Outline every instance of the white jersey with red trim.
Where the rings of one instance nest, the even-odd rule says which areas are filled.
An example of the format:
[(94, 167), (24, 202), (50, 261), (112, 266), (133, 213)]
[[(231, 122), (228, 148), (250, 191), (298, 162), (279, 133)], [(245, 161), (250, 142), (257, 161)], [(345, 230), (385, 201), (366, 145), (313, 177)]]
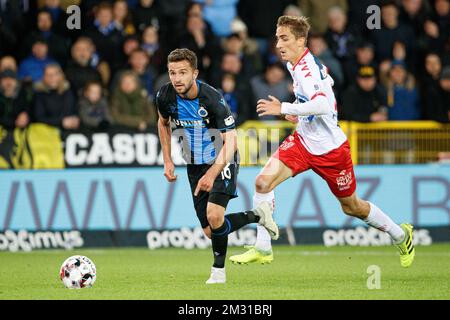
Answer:
[(300, 104), (299, 108), (301, 108), (301, 103), (312, 100), (321, 95), (326, 97), (328, 102), (328, 113), (323, 115), (299, 116), (299, 121), (296, 130), (300, 136), (302, 143), (309, 152), (315, 155), (321, 155), (339, 147), (343, 143), (347, 140), (347, 137), (338, 125), (337, 118), (337, 110), (336, 101), (332, 87), (334, 83), (332, 77), (328, 74), (327, 69), (321, 62), (306, 49), (302, 56), (294, 66), (288, 61), (287, 67), (292, 77), (296, 102)]

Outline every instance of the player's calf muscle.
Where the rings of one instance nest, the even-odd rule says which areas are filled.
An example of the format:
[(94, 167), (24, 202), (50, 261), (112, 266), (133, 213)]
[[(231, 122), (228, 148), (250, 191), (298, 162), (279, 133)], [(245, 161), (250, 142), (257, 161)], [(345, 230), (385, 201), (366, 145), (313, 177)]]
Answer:
[(351, 195), (353, 196), (342, 198), (338, 198), (341, 204), (341, 207), (344, 213), (348, 215), (363, 219), (367, 218), (368, 214), (369, 214), (370, 208), (369, 204), (365, 201), (357, 197), (356, 194)]

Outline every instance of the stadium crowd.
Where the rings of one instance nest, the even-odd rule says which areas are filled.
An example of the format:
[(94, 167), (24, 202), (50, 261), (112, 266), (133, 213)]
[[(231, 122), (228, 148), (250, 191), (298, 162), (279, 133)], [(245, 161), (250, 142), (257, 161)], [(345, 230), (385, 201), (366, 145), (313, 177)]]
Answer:
[[(83, 127), (101, 131), (113, 125), (129, 127), (143, 131), (156, 124), (157, 118), (154, 95), (167, 80), (166, 57), (173, 48), (185, 47), (194, 51), (199, 59), (200, 78), (221, 90), (239, 124), (256, 117), (256, 100), (272, 95), (283, 101), (295, 101), (289, 75), (276, 50), (274, 33), (278, 17), (284, 14), (309, 16), (311, 25), (308, 48), (327, 67), (334, 80), (340, 119), (367, 122), (394, 120), (431, 120), (448, 123), (450, 118), (450, 0), (401, 0), (397, 1), (355, 0), (148, 0), (81, 0), (75, 1), (53, 0), (0, 0), (0, 125), (8, 129), (25, 127), (31, 122), (39, 122), (69, 130)], [(81, 28), (70, 30), (65, 23), (71, 14), (65, 11), (72, 3), (81, 7)], [(381, 28), (369, 29), (367, 6), (379, 5)]]

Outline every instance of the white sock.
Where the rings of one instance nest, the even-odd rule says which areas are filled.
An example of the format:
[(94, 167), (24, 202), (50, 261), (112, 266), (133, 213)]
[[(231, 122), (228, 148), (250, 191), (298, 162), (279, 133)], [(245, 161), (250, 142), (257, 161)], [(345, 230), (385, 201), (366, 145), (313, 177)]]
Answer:
[(396, 245), (402, 241), (403, 241), (405, 234), (403, 230), (400, 226), (393, 222), (391, 218), (384, 213), (384, 212), (371, 202), (368, 202), (370, 206), (370, 211), (368, 217), (364, 221), (369, 225), (377, 229), (385, 232), (389, 234), (393, 240)]
[[(264, 251), (269, 251), (272, 249), (271, 242), (271, 237), (268, 231), (262, 226), (258, 224), (257, 227), (257, 237), (255, 245), (256, 249)], [(253, 199), (253, 208), (258, 207), (262, 202), (267, 201), (273, 205), (274, 201), (274, 191), (267, 193), (261, 193), (255, 192)]]

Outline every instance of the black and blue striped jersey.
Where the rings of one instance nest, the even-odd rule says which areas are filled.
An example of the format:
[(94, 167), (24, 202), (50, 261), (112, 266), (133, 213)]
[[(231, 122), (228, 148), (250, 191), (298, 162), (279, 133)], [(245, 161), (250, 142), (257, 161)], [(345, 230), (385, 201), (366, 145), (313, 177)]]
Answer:
[(222, 141), (220, 137), (220, 132), (225, 132), (229, 130), (235, 129), (235, 122), (230, 109), (223, 97), (221, 93), (211, 86), (201, 81), (197, 80), (198, 94), (196, 98), (192, 99), (181, 98), (176, 92), (171, 83), (166, 84), (156, 93), (156, 105), (162, 117), (166, 119), (170, 119), (174, 128), (173, 132), (181, 137), (183, 141), (183, 157), (188, 164), (211, 164), (215, 159), (222, 146)]

